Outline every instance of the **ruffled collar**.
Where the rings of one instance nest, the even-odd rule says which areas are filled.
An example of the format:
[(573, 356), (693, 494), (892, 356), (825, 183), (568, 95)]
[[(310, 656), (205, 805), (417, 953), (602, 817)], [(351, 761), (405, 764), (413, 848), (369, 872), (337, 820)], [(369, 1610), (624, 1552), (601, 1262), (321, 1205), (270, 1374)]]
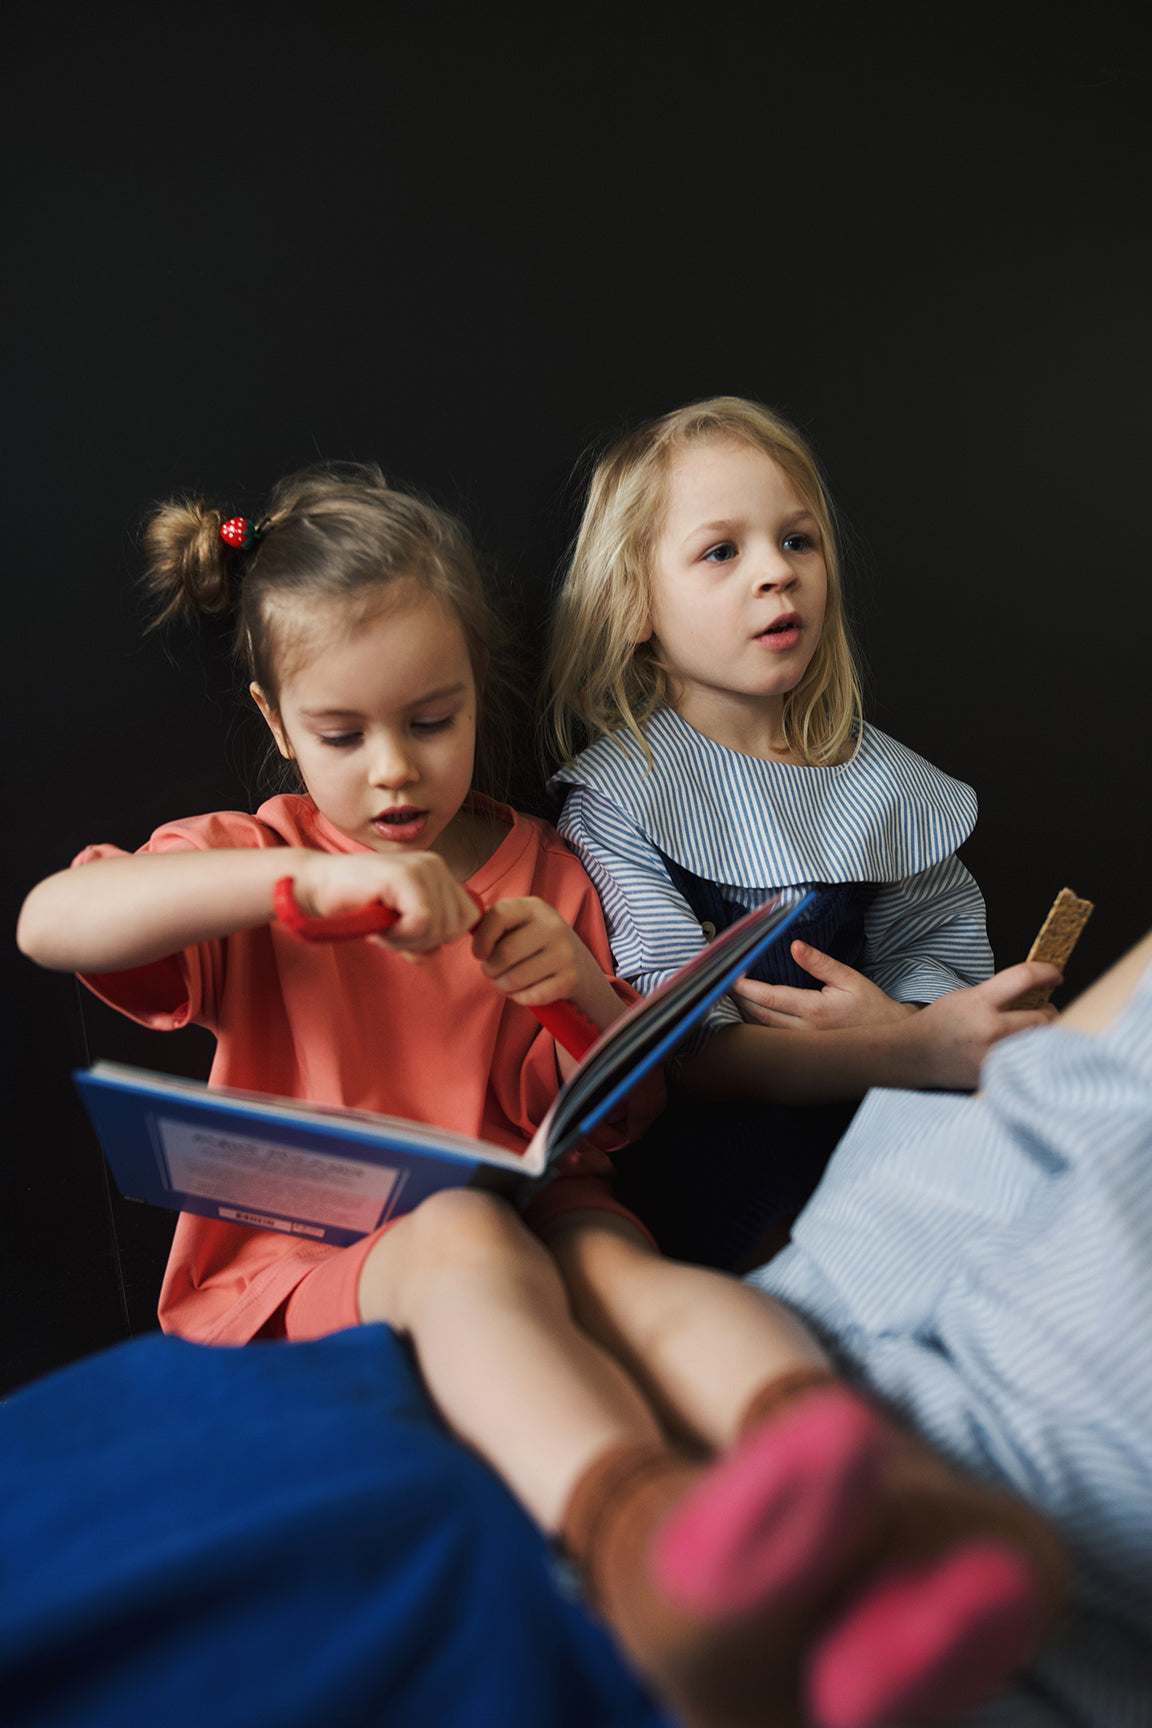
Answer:
[(950, 857), (971, 833), (978, 812), (974, 791), (883, 733), (865, 724), (852, 759), (834, 767), (811, 767), (769, 762), (735, 752), (698, 734), (670, 709), (661, 709), (649, 721), (645, 731), (655, 764), (650, 772), (638, 742), (625, 732), (600, 740), (555, 774), (549, 786), (559, 795), (569, 786), (585, 787), (618, 806), (654, 845), (688, 870), (708, 880), (737, 887), (789, 886), (812, 882), (895, 882)]

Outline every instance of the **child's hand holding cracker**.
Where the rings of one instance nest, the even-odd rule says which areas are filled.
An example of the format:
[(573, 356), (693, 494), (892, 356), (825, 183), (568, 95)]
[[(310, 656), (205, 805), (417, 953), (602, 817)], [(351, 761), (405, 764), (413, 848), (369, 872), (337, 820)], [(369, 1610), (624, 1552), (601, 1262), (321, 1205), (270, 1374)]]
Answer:
[(1066, 887), (1057, 897), (1024, 962), (1000, 972), (981, 986), (949, 993), (922, 1011), (912, 1037), (926, 1040), (921, 1048), (927, 1077), (922, 1084), (967, 1090), (976, 1084), (981, 1063), (990, 1048), (1003, 1037), (1056, 1020), (1058, 1012), (1048, 1004), (1053, 991), (1063, 980), (1063, 969), (1093, 909), (1093, 902), (1079, 899)]
[(1023, 994), (1042, 993), (1044, 1000), (1063, 979), (1059, 969), (1049, 963), (1029, 961), (1009, 967), (979, 985), (951, 992), (924, 1007), (907, 1028), (907, 1036), (916, 1053), (921, 1076), (914, 1083), (922, 1087), (968, 1091), (977, 1086), (981, 1064), (993, 1045), (1009, 1035), (1043, 1026), (1057, 1018), (1056, 1010), (1048, 1006), (1022, 1008), (1018, 1005)]

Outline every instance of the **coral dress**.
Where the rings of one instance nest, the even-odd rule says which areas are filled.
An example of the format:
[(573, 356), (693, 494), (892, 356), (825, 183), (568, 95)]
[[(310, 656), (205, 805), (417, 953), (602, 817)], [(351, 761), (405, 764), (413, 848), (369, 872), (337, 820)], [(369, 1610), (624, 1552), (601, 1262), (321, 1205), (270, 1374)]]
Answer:
[[(210, 1082), (425, 1121), (516, 1151), (525, 1148), (558, 1091), (555, 1045), (529, 1010), (502, 997), (484, 976), (465, 941), (446, 947), (416, 967), (374, 943), (308, 944), (273, 924), (202, 943), (144, 967), (84, 977), (83, 982), (109, 1004), (155, 1030), (205, 1025), (218, 1039)], [(181, 1213), (160, 1296), (161, 1328), (201, 1342), (242, 1344), (261, 1332), (284, 1335), (278, 1315), (300, 1282), (335, 1255), (345, 1259), (318, 1279), (323, 1295), (297, 1308), (288, 1336), (309, 1336), (355, 1322), (354, 1291), (360, 1265), (375, 1237), (342, 1249)], [(608, 974), (614, 971), (599, 902), (583, 868), (547, 823), (488, 803), (487, 808), (508, 826), (507, 836), (467, 885), (482, 901), (536, 895), (552, 905), (578, 933)], [(164, 824), (140, 850), (144, 852), (303, 846), (334, 853), (368, 850), (333, 827), (305, 795), (269, 799), (256, 813), (222, 812)], [(112, 845), (97, 845), (80, 853), (76, 866), (124, 853)], [(636, 1000), (628, 985), (615, 984), (625, 1002)], [(602, 1186), (599, 1207), (616, 1210)]]

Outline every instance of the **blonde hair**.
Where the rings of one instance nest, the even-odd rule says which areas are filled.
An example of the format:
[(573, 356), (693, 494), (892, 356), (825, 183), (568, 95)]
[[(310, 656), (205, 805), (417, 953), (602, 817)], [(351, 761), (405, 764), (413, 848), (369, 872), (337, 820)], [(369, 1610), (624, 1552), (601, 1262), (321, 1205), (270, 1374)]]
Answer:
[(642, 729), (651, 714), (674, 700), (674, 678), (642, 636), (649, 618), (656, 544), (667, 501), (669, 471), (677, 451), (704, 442), (731, 440), (762, 450), (786, 475), (819, 525), (827, 574), (827, 599), (820, 641), (801, 681), (785, 698), (783, 720), (787, 742), (811, 765), (824, 765), (843, 760), (859, 730), (862, 713), (861, 687), (844, 612), (841, 566), (834, 510), (820, 477), (814, 452), (797, 429), (766, 406), (741, 398), (722, 396), (694, 403), (646, 423), (621, 437), (596, 464), (574, 550), (557, 600), (547, 672), (546, 723), (563, 760), (569, 761), (587, 744), (627, 728), (653, 761)]
[(235, 552), (219, 533), (228, 513), (202, 499), (171, 500), (154, 508), (141, 535), (147, 559), (143, 582), (156, 603), (155, 624), (179, 616), (236, 609), (235, 652), (276, 711), (291, 644), (291, 606), (301, 601), (340, 601), (349, 609), (350, 620), (370, 618), (393, 599), (396, 585), (413, 581), (459, 620), (466, 642), (479, 701), (476, 784), (501, 797), (511, 758), (511, 680), (506, 629), (490, 604), (471, 539), (458, 519), (416, 494), (391, 487), (374, 464), (308, 468), (279, 482), (270, 496), (267, 513), (255, 522), (256, 537), (245, 551)]

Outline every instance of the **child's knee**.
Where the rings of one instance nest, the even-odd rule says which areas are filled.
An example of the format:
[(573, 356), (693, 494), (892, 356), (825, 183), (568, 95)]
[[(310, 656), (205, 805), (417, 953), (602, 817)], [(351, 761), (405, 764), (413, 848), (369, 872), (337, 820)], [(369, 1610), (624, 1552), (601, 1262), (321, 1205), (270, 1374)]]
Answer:
[(566, 1219), (548, 1237), (549, 1251), (567, 1276), (581, 1277), (596, 1276), (598, 1272), (608, 1276), (624, 1276), (633, 1271), (645, 1276), (644, 1268), (661, 1258), (651, 1245), (629, 1221), (606, 1213), (588, 1212), (573, 1215), (571, 1220)]
[(546, 1252), (525, 1228), (515, 1211), (497, 1196), (471, 1189), (446, 1189), (429, 1196), (386, 1235), (368, 1257), (360, 1281), (360, 1311), (363, 1319), (384, 1318), (400, 1329), (408, 1329), (425, 1303), (442, 1298), (447, 1287), (466, 1302), (469, 1290), (519, 1280), (541, 1285), (555, 1279), (555, 1271)]
[(438, 1259), (445, 1257), (482, 1263), (494, 1254), (507, 1253), (523, 1238), (530, 1241), (517, 1213), (499, 1196), (475, 1189), (455, 1188), (439, 1190), (421, 1202), (405, 1222), (413, 1238), (428, 1256)]
[(645, 1301), (653, 1288), (652, 1282), (668, 1265), (637, 1232), (624, 1222), (592, 1214), (550, 1236), (548, 1246), (576, 1315), (586, 1324), (602, 1309), (612, 1310), (625, 1303)]

